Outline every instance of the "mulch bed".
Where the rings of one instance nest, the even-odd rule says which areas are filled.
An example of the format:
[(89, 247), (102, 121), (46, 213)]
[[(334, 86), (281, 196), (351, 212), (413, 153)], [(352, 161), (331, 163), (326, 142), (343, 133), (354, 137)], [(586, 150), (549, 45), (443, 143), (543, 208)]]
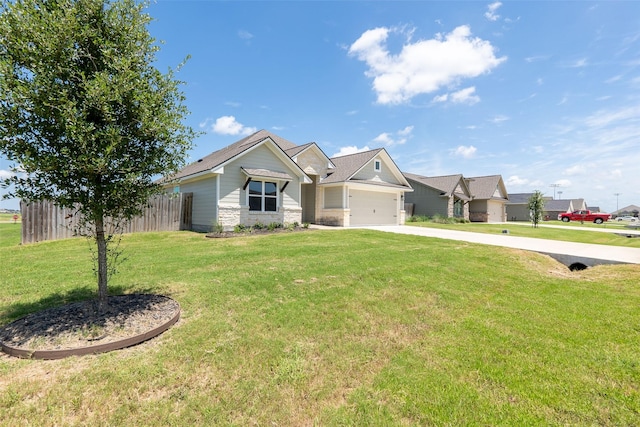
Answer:
[(261, 235), (281, 233), (289, 233), (305, 231), (311, 230), (309, 228), (301, 227), (296, 227), (294, 228), (277, 228), (270, 230), (266, 228), (262, 229), (250, 228), (240, 231), (231, 231), (213, 232), (206, 234), (206, 238), (224, 238), (243, 237), (255, 235)]
[(119, 341), (146, 333), (168, 322), (180, 312), (179, 304), (170, 298), (159, 295), (145, 294), (130, 294), (132, 295), (111, 296), (108, 300), (108, 307), (101, 314), (96, 311), (96, 301), (84, 301), (41, 311), (27, 316), (0, 328), (0, 343), (15, 348), (34, 350), (63, 350), (90, 347)]

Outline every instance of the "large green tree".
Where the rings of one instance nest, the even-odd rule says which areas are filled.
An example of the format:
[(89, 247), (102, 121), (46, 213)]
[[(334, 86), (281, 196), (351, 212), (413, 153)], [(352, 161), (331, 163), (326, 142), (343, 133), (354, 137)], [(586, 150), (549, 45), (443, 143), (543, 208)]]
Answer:
[(75, 207), (81, 222), (90, 230), (97, 246), (98, 301), (103, 309), (107, 302), (107, 257), (109, 240), (108, 221), (118, 222), (139, 214), (151, 195), (162, 191), (155, 179), (160, 175), (169, 175), (181, 167), (195, 135), (194, 131), (183, 123), (187, 114), (180, 82), (175, 78), (173, 69), (162, 74), (154, 65), (158, 45), (147, 29), (151, 19), (144, 11), (146, 4), (133, 0), (2, 0), (0, 8), (0, 153), (13, 162), (16, 174), (3, 183), (14, 188), (6, 197), (18, 197), (27, 201), (50, 200), (62, 207)]

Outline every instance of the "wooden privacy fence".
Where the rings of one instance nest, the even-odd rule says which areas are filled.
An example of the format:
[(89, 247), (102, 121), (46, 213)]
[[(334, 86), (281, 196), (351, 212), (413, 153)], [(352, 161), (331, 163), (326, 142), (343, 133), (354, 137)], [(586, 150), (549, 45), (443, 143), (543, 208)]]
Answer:
[[(40, 201), (42, 202), (21, 203), (22, 227), (22, 245), (41, 241), (61, 239), (77, 236), (79, 228), (77, 210), (70, 208), (61, 208), (49, 201)], [(129, 233), (147, 231), (174, 231), (191, 229), (192, 207), (193, 193), (179, 193), (177, 194), (166, 194), (153, 197), (149, 202), (142, 215), (133, 219), (122, 226), (122, 232)]]

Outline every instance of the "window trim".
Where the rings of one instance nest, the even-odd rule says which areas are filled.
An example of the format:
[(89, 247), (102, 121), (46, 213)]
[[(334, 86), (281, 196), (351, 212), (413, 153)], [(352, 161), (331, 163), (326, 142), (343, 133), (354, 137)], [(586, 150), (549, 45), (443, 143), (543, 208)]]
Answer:
[(377, 159), (375, 159), (374, 162), (374, 171), (377, 172), (381, 172), (382, 164), (381, 160)]
[[(248, 187), (246, 191), (246, 204), (250, 212), (259, 213), (265, 213), (278, 212), (279, 206), (279, 199), (280, 193), (277, 180), (270, 181), (253, 179), (249, 183)], [(251, 209), (251, 204), (250, 202), (251, 198), (260, 198), (260, 210), (255, 209)], [(261, 194), (251, 194), (251, 185), (254, 183), (260, 183), (261, 190)], [(269, 195), (265, 194), (265, 190), (266, 184), (272, 184), (275, 188), (275, 195)], [(275, 210), (266, 210), (266, 200), (275, 200)]]

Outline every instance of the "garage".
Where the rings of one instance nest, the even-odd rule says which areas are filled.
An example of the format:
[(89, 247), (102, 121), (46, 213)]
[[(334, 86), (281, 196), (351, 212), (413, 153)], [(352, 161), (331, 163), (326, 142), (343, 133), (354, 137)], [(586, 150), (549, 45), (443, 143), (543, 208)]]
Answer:
[(506, 220), (505, 211), (505, 207), (504, 203), (500, 202), (495, 202), (489, 201), (487, 204), (488, 218), (488, 222), (505, 222)]
[(349, 197), (350, 219), (350, 226), (377, 225), (398, 225), (398, 193), (377, 192), (358, 190), (349, 190)]

